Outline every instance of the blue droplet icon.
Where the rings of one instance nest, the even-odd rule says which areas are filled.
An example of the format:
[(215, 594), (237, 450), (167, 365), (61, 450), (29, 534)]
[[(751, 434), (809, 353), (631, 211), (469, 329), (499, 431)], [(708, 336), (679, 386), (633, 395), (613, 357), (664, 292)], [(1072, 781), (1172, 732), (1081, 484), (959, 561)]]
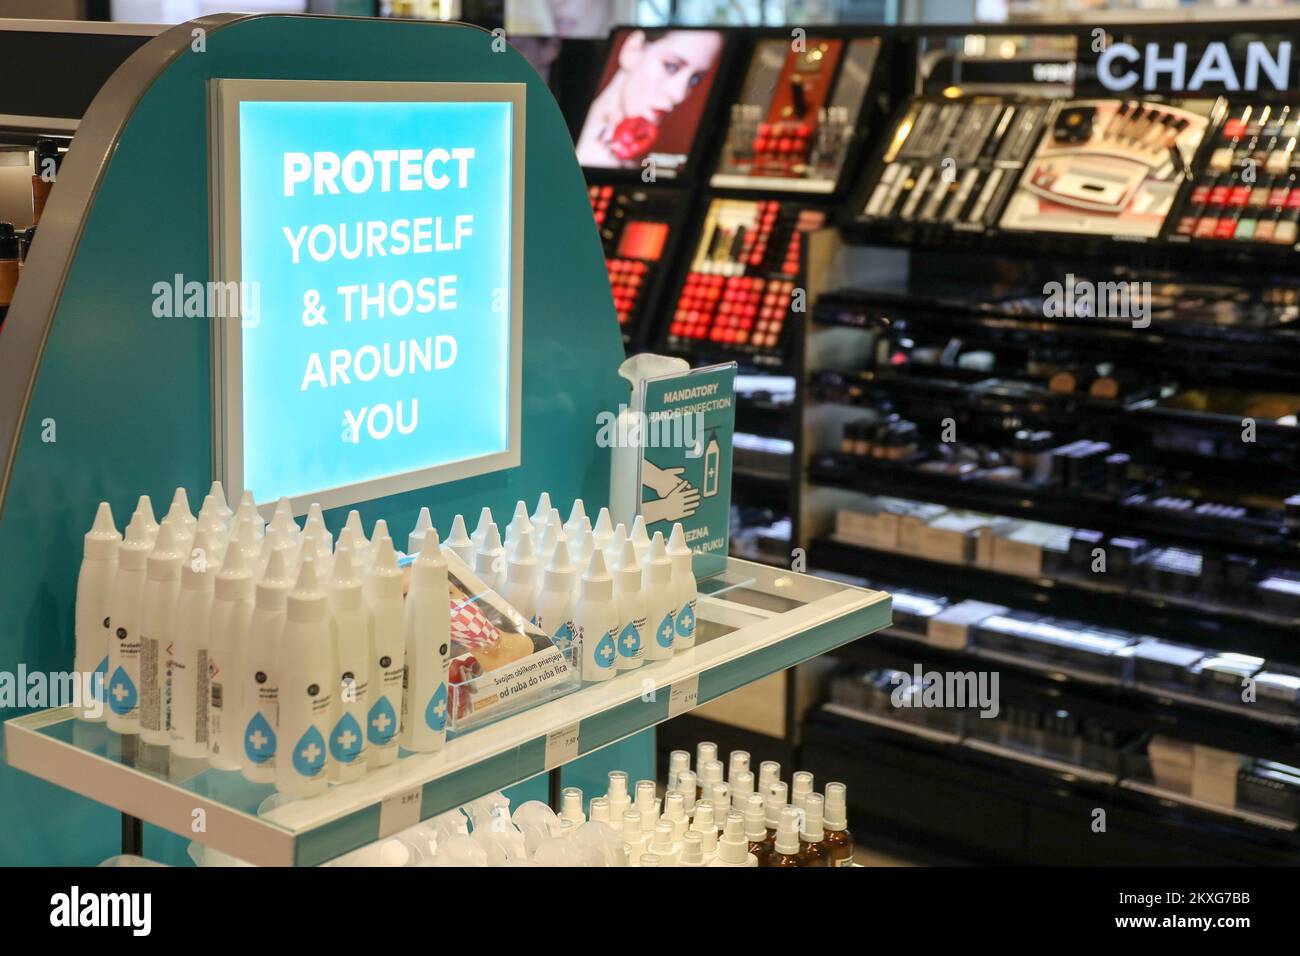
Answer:
[(367, 737), (371, 743), (380, 746), (385, 745), (394, 738), (399, 729), (396, 712), (385, 695), (380, 695), (375, 703), (371, 708), (367, 716)]
[(563, 642), (572, 642), (574, 635), (570, 623), (566, 621), (555, 631), (553, 637), (556, 641)]
[(320, 773), (325, 764), (326, 755), (325, 742), (319, 730), (313, 724), (302, 736), (294, 747), (292, 761), (294, 768), (299, 775), (306, 777), (313, 777)]
[(120, 665), (113, 674), (109, 683), (108, 698), (109, 705), (115, 714), (123, 715), (129, 712), (137, 706), (138, 696), (136, 686)]
[(445, 683), (440, 683), (425, 709), (424, 715), (426, 723), (433, 731), (440, 732), (446, 729), (447, 718), (447, 705), (448, 697)]
[(673, 647), (674, 633), (674, 626), (672, 613), (670, 612), (664, 615), (656, 630), (655, 638), (660, 647), (666, 649)]
[(329, 749), (333, 758), (341, 763), (351, 763), (361, 751), (363, 745), (364, 737), (359, 723), (351, 713), (344, 713), (331, 732)]
[(93, 672), (91, 686), (92, 695), (94, 699), (102, 701), (104, 698), (104, 693), (105, 681), (107, 676), (108, 658), (106, 655)]
[(614, 666), (617, 654), (612, 637), (609, 632), (605, 632), (597, 643), (594, 653), (595, 661), (598, 667), (606, 668)]
[(695, 618), (694, 613), (689, 603), (683, 605), (677, 616), (675, 627), (677, 636), (684, 638), (689, 638), (693, 635), (695, 627)]
[(641, 639), (640, 634), (633, 622), (629, 622), (621, 631), (618, 641), (618, 651), (621, 656), (629, 658), (635, 657), (641, 647)]
[(255, 713), (248, 723), (244, 735), (244, 747), (247, 758), (255, 765), (263, 764), (270, 760), (275, 754), (277, 742), (275, 732), (261, 711)]

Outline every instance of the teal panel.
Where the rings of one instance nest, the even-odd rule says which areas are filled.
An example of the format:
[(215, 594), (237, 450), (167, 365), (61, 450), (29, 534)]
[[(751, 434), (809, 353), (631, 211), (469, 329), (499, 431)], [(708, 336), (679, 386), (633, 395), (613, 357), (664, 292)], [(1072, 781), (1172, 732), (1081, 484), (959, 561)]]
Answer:
[(621, 770), (628, 773), (629, 787), (634, 787), (636, 780), (655, 779), (655, 729), (650, 728), (578, 759), (562, 767), (562, 784), (566, 787), (578, 787), (584, 793), (584, 813), (593, 796), (602, 796), (607, 790), (607, 775), (612, 770)]
[[(512, 49), (494, 53), (490, 34), (462, 25), (324, 18), (266, 17), (244, 19), (208, 32), (205, 52), (188, 52), (173, 61), (143, 95), (119, 140), (71, 263), (26, 418), (0, 529), (0, 669), (67, 670), (73, 663), (72, 606), (82, 536), (101, 497), (110, 501), (120, 526), (143, 491), (163, 510), (174, 486), (183, 485), (196, 506), (212, 477), (209, 327), (207, 320), (153, 318), (151, 287), (176, 275), (207, 281), (208, 259), (206, 80), (215, 77), (524, 82), (527, 88), (522, 467), (371, 502), (358, 507), (367, 524), (383, 516), (398, 540), (426, 504), (440, 528), (458, 511), (474, 514), (485, 504), (504, 511), (546, 489), (558, 503), (580, 496), (599, 505), (608, 498), (608, 452), (594, 445), (596, 414), (614, 407), (626, 392), (615, 372), (623, 354), (600, 247), (569, 135), (554, 101), (534, 72)], [(115, 851), (119, 831), (115, 814), (0, 766), (0, 864), (94, 863)], [(326, 514), (332, 530), (341, 528), (343, 512)], [(55, 257), (65, 251), (37, 245), (35, 254)], [(42, 431), (52, 421), (54, 441), (42, 441)]]

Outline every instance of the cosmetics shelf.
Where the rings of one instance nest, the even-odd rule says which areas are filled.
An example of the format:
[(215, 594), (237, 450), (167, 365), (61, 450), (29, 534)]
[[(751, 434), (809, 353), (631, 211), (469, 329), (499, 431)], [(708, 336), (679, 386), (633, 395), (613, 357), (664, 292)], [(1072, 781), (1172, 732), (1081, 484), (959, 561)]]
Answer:
[(931, 474), (909, 465), (862, 458), (835, 452), (813, 454), (808, 477), (815, 484), (872, 494), (921, 499), (945, 505), (1077, 527), (1087, 527), (1117, 535), (1141, 535), (1194, 546), (1228, 548), (1292, 562), (1300, 560), (1300, 536), (1285, 533), (1279, 525), (1273, 532), (1255, 531), (1249, 524), (1232, 530), (1219, 522), (1209, 523), (1201, 518), (1180, 520), (1171, 515), (1155, 514), (1132, 495), (1116, 497), (1100, 491), (1088, 492)]
[(9, 764), (140, 819), (191, 838), (195, 810), (204, 810), (206, 830), (202, 843), (240, 859), (264, 865), (314, 865), (502, 787), (533, 777), (764, 677), (876, 631), (890, 623), (890, 595), (731, 558), (726, 572), (701, 582), (697, 647), (554, 700), (450, 740), (437, 754), (408, 754), (394, 764), (316, 798), (263, 807), (275, 787), (248, 783), (239, 774), (213, 770), (205, 762), (174, 758), (167, 747), (153, 748), (72, 717), (71, 709), (41, 711), (5, 723), (5, 752)]

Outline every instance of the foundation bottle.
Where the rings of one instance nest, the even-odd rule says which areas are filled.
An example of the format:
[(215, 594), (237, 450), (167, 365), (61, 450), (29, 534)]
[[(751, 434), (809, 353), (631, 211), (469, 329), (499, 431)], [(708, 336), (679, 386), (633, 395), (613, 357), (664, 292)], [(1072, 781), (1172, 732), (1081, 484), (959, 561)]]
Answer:
[(826, 784), (824, 806), (824, 841), (830, 848), (830, 852), (828, 865), (832, 867), (852, 867), (854, 844), (853, 838), (847, 827), (847, 809), (846, 788), (843, 783), (833, 782)]
[(804, 867), (829, 867), (831, 847), (826, 843), (823, 822), (824, 800), (820, 794), (812, 793), (805, 798), (803, 821), (800, 834), (800, 865)]
[(800, 855), (800, 840), (798, 830), (799, 812), (793, 807), (788, 806), (781, 809), (777, 832), (772, 853), (768, 858), (766, 866), (770, 868), (797, 868), (803, 866)]

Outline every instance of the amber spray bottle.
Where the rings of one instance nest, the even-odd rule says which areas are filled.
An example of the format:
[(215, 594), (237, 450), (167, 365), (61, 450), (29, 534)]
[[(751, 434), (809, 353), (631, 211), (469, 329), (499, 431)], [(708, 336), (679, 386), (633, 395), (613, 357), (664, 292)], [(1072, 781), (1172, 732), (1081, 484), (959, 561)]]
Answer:
[(854, 844), (853, 838), (847, 827), (847, 805), (846, 788), (843, 783), (832, 782), (827, 784), (825, 790), (824, 816), (825, 841), (830, 847), (829, 867), (852, 867)]

